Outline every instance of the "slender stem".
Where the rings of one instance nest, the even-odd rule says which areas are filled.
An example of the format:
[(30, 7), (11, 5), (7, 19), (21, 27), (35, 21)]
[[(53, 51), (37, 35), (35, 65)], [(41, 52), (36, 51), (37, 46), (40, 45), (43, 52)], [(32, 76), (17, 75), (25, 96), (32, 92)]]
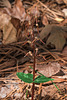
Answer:
[[(35, 78), (35, 64), (36, 60), (35, 49), (35, 42), (33, 42), (33, 53), (34, 57), (33, 68), (33, 82)], [(32, 100), (34, 99), (34, 91), (35, 83), (33, 83), (32, 88)], [(33, 41), (34, 39), (34, 32), (33, 34)]]

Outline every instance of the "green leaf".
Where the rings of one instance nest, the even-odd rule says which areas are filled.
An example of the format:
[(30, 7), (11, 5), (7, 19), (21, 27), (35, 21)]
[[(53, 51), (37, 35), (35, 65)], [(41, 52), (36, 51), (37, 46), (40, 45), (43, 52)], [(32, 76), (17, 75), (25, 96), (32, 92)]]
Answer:
[[(40, 75), (35, 78), (34, 83), (42, 83), (54, 80), (55, 79), (49, 78), (45, 76), (39, 72), (37, 71)], [(29, 67), (32, 69), (33, 69), (30, 65)]]
[(51, 81), (53, 84), (57, 89), (60, 93), (61, 93), (61, 92), (54, 82), (52, 81)]
[(29, 74), (31, 73), (26, 74), (22, 72), (17, 72), (17, 74), (18, 78), (19, 78), (23, 81), (27, 83), (32, 83), (33, 81), (33, 74)]
[(29, 68), (33, 69), (30, 65)]
[(28, 90), (26, 90), (26, 100), (27, 100)]
[[(30, 65), (29, 68), (33, 69)], [(35, 70), (36, 73), (39, 71)]]
[(43, 76), (45, 75), (40, 76), (40, 75), (36, 77), (34, 81), (34, 83), (42, 83), (54, 80), (54, 79)]

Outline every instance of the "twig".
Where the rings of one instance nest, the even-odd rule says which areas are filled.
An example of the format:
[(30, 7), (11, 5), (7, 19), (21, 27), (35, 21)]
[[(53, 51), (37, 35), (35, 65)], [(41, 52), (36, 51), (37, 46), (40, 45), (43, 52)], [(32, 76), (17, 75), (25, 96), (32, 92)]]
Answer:
[(42, 87), (42, 83), (40, 83), (39, 87), (38, 96), (38, 100), (40, 100), (40, 96)]

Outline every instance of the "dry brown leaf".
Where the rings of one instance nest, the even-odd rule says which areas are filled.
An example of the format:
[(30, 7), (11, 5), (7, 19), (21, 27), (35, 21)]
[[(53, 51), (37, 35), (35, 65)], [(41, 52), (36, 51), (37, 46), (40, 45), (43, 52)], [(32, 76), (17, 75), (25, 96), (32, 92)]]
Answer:
[(64, 38), (65, 33), (66, 32), (62, 31), (62, 28), (54, 26), (55, 27), (52, 27), (51, 33), (46, 42), (46, 45), (53, 44), (51, 45), (55, 45), (56, 49), (61, 50), (62, 50), (63, 47), (66, 42), (65, 36)]
[(42, 30), (39, 35), (40, 35), (40, 37), (42, 40), (48, 36), (52, 29), (52, 25), (49, 24), (45, 26)]
[(12, 11), (12, 16), (21, 20), (22, 21), (26, 20), (25, 19), (25, 15), (26, 16), (25, 10), (21, 1), (22, 0), (17, 0), (16, 4), (15, 5), (12, 10), (13, 12)]
[(0, 12), (0, 29), (1, 29), (7, 24), (8, 24), (11, 19), (12, 18), (8, 15), (4, 13)]
[(44, 27), (40, 34), (40, 37), (42, 40), (47, 38), (46, 43), (47, 47), (49, 45), (51, 48), (51, 45), (56, 46), (54, 47), (58, 50), (62, 50), (64, 45), (65, 45), (67, 36), (66, 31), (67, 31), (67, 27), (63, 26), (65, 27), (56, 26), (50, 25), (49, 24), (45, 26), (45, 29)]
[(48, 20), (46, 16), (43, 16), (42, 22), (45, 26), (46, 25), (48, 24)]
[(10, 21), (8, 24), (3, 27), (3, 44), (8, 44), (14, 42), (18, 41), (17, 40), (16, 35), (16, 30), (12, 24), (11, 23)]
[(26, 16), (26, 13), (22, 3), (21, 0), (16, 0), (16, 2), (13, 7), (14, 8), (9, 9), (11, 8), (4, 8), (9, 15), (22, 21), (24, 21)]
[(0, 0), (0, 5), (6, 7), (11, 8), (11, 4), (10, 4), (9, 0), (2, 0), (1, 2)]
[(36, 66), (36, 71), (38, 68), (38, 71), (47, 77), (52, 77), (50, 76), (54, 75), (60, 71), (60, 64), (57, 62), (53, 62), (51, 63), (50, 61), (50, 63), (46, 65), (47, 64), (41, 64), (40, 66), (40, 64)]

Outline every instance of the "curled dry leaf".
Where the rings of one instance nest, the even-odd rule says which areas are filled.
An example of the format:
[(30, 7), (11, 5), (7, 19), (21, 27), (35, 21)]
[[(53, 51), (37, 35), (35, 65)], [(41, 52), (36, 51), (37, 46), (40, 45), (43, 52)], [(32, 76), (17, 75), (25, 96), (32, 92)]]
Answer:
[(43, 17), (42, 21), (43, 25), (47, 25), (48, 24), (48, 20), (46, 16), (43, 16)]
[(9, 15), (22, 21), (24, 21), (26, 16), (26, 13), (22, 3), (21, 0), (16, 0), (16, 2), (14, 6), (12, 7), (14, 8), (9, 9), (11, 8), (4, 8)]
[(11, 19), (12, 18), (8, 15), (4, 13), (0, 12), (0, 29), (1, 29), (7, 24), (8, 24)]
[(10, 21), (8, 24), (3, 27), (3, 42), (2, 40), (3, 44), (8, 44), (14, 42), (18, 41), (17, 40), (16, 35), (16, 30), (12, 24), (11, 23)]
[(57, 62), (53, 62), (51, 63), (50, 61), (50, 63), (46, 65), (47, 64), (41, 64), (40, 66), (40, 64), (36, 66), (36, 70), (37, 70), (41, 73), (47, 77), (52, 77), (50, 76), (54, 75), (60, 71), (60, 64)]
[(16, 4), (15, 5), (12, 10), (12, 16), (21, 20), (22, 21), (26, 20), (25, 19), (25, 15), (26, 16), (25, 10), (22, 4), (21, 0), (17, 0)]

